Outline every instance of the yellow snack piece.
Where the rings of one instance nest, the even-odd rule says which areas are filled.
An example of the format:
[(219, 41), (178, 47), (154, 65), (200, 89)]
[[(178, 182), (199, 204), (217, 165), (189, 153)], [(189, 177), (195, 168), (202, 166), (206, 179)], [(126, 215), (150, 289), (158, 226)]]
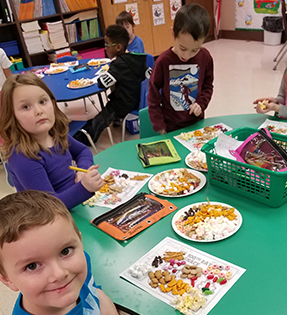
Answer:
[(177, 284), (177, 281), (174, 279), (172, 279), (168, 284), (167, 286), (170, 287), (172, 287)]
[(161, 283), (160, 287), (161, 291), (165, 293), (166, 291), (166, 289), (163, 283), (162, 285)]

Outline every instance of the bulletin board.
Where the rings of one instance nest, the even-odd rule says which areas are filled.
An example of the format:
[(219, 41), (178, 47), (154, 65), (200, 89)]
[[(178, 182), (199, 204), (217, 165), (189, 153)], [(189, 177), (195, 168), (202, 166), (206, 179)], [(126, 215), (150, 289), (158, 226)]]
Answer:
[(263, 18), (266, 16), (281, 16), (281, 4), (279, 0), (235, 0), (236, 4), (235, 5), (235, 13), (236, 21), (235, 26), (237, 30), (241, 29), (248, 30), (263, 30), (262, 27)]

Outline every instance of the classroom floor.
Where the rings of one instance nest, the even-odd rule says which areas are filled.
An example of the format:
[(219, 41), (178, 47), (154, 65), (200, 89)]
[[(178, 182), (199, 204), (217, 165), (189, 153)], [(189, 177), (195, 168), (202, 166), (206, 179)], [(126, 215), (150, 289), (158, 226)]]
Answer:
[[(275, 72), (273, 69), (274, 64), (273, 60), (282, 46), (267, 46), (260, 42), (232, 40), (221, 39), (204, 44), (214, 58), (214, 72), (215, 76), (214, 85), (214, 93), (212, 99), (206, 112), (206, 117), (220, 116), (236, 114), (240, 114), (255, 113), (252, 102), (257, 98), (277, 95), (283, 72), (286, 66), (287, 58), (286, 54)], [(18, 294), (10, 290), (0, 283), (0, 315), (10, 315), (16, 298)], [(1, 164), (0, 169), (0, 198), (15, 191), (6, 182), (6, 178), (4, 170)], [(99, 152), (111, 146), (106, 130), (104, 131), (96, 144), (97, 148)], [(111, 128), (115, 144), (121, 142), (121, 128)], [(126, 131), (126, 140), (137, 139), (138, 135), (130, 135)]]

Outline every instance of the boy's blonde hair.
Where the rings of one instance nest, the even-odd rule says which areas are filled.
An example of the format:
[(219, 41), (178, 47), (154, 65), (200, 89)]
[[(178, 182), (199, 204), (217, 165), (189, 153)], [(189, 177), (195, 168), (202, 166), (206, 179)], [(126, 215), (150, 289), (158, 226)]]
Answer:
[[(30, 190), (24, 190), (24, 191), (11, 194), (0, 200), (0, 251), (3, 247), (4, 243), (9, 243), (17, 241), (21, 235), (22, 232), (37, 226), (42, 226), (54, 222), (59, 217), (63, 218), (73, 225), (76, 233), (81, 239), (81, 236), (73, 218), (63, 202), (54, 196), (42, 191)], [(0, 273), (5, 276), (5, 271), (2, 265), (1, 256), (0, 254)]]
[(26, 130), (24, 130), (17, 120), (15, 116), (13, 102), (13, 94), (16, 87), (24, 85), (30, 85), (39, 87), (47, 93), (53, 104), (54, 108), (55, 122), (49, 133), (55, 139), (55, 148), (62, 148), (60, 153), (64, 153), (68, 148), (68, 140), (67, 136), (68, 132), (68, 119), (62, 111), (58, 108), (56, 100), (53, 94), (44, 82), (37, 75), (27, 72), (23, 74), (16, 74), (8, 77), (2, 88), (1, 95), (0, 129), (0, 136), (3, 141), (2, 150), (4, 154), (4, 158), (7, 159), (11, 156), (16, 147), (17, 153), (21, 151), (26, 157), (30, 158), (39, 159), (38, 154), (42, 148), (43, 149), (48, 152), (51, 150), (41, 147), (29, 134)]

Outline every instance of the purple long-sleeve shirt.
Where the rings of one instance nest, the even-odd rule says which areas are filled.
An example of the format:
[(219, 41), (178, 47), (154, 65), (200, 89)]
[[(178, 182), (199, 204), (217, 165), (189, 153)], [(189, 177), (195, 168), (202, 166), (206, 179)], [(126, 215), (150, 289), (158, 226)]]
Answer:
[(90, 198), (93, 194), (85, 189), (81, 182), (75, 183), (75, 175), (74, 171), (70, 170), (68, 166), (72, 165), (72, 159), (76, 162), (77, 166), (81, 168), (88, 169), (93, 163), (93, 157), (91, 151), (86, 146), (69, 136), (68, 135), (69, 149), (63, 154), (57, 154), (53, 148), (50, 148), (52, 155), (42, 150), (39, 153), (40, 160), (28, 158), (21, 152), (17, 154), (15, 150), (8, 160), (8, 165), (13, 183), (18, 191), (29, 189), (45, 191), (50, 193), (62, 200), (68, 209), (70, 209)]

